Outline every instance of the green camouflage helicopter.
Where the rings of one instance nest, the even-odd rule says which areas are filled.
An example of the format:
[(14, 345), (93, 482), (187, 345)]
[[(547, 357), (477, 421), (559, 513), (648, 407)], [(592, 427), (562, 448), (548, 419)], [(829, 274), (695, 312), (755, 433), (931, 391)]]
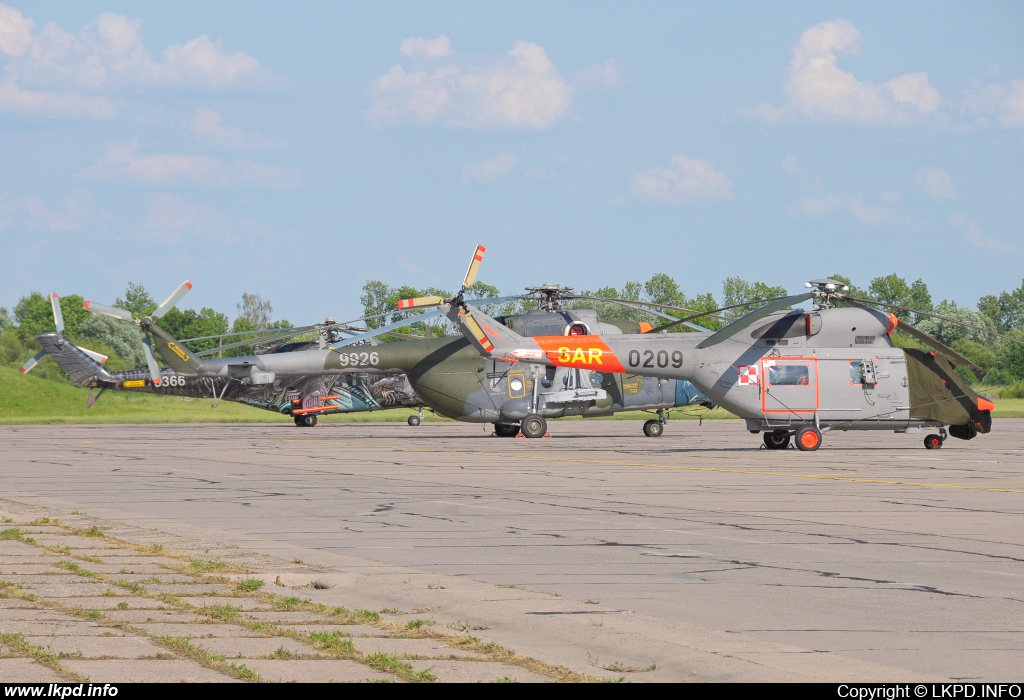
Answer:
[[(742, 418), (749, 432), (762, 435), (767, 449), (786, 449), (792, 440), (801, 451), (818, 450), (823, 434), (831, 430), (890, 430), (903, 434), (935, 429), (923, 439), (926, 449), (940, 448), (949, 435), (966, 440), (991, 430), (993, 403), (970, 388), (954, 371), (954, 363), (975, 366), (970, 360), (914, 327), (899, 323), (895, 315), (871, 307), (876, 306), (898, 309), (906, 307), (848, 296), (844, 283), (826, 278), (807, 282), (805, 293), (772, 300), (716, 332), (670, 333), (666, 330), (704, 315), (699, 313), (638, 335), (524, 336), (502, 325), (463, 299), (462, 292), (448, 299), (429, 297), (407, 300), (406, 307), (438, 306), (484, 357), (525, 365), (537, 364), (549, 372), (566, 367), (608, 373), (642, 372), (646, 376), (691, 380), (709, 399)], [(897, 326), (934, 350), (894, 347), (891, 337)], [(817, 304), (809, 311), (789, 308), (812, 298)], [(955, 323), (959, 321), (911, 309), (905, 310)], [(1022, 341), (996, 333), (1015, 344)]]
[[(381, 375), (376, 373), (312, 374), (291, 376), (286, 384), (256, 384), (235, 380), (227, 376), (200, 376), (179, 374), (167, 368), (157, 368), (157, 378), (151, 374), (152, 368), (112, 371), (103, 366), (106, 357), (74, 344), (63, 335), (64, 325), (58, 295), (51, 293), (50, 298), (56, 330), (35, 336), (43, 349), (20, 368), (25, 374), (46, 356), (50, 356), (76, 386), (89, 387), (88, 406), (93, 405), (106, 390), (123, 391), (231, 401), (278, 413), (293, 415), (296, 425), (313, 426), (321, 415), (370, 411), (401, 407), (421, 409), (424, 405), (412, 389), (404, 375)], [(319, 330), (319, 340), (282, 347), (280, 351), (297, 351), (318, 347), (336, 340), (339, 332), (354, 332), (328, 320), (303, 331)], [(172, 304), (166, 304), (153, 313), (155, 317), (161, 316)], [(94, 389), (100, 390), (94, 398)]]

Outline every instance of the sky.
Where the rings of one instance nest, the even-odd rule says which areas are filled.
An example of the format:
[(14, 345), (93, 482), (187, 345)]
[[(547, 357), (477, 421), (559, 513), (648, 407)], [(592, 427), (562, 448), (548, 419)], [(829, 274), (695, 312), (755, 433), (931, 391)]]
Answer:
[(711, 291), (720, 300), (724, 278), (734, 276), (802, 292), (804, 282), (838, 273), (862, 287), (888, 273), (926, 282), (934, 298), (974, 308), (980, 296), (1014, 290), (1024, 282), (1024, 5), (1018, 2), (562, 2), (98, 2), (0, 4), (0, 251), (0, 305), (9, 309), (32, 290), (112, 303), (130, 283), (143, 284), (158, 303), (187, 278), (194, 286), (178, 308), (211, 307), (233, 318), (244, 291), (273, 304), (274, 317), (301, 324), (358, 318), (366, 281), (457, 290), (476, 244), (488, 248), (478, 279), (511, 294), (549, 281), (587, 291), (670, 274), (690, 297)]

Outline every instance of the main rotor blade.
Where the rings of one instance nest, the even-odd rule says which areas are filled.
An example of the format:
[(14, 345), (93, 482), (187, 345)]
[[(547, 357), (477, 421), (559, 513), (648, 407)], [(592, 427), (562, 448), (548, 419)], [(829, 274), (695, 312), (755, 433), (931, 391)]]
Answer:
[(445, 300), (439, 296), (427, 296), (398, 300), (397, 307), (398, 310), (405, 310), (430, 306), (436, 306), (442, 304)]
[(437, 309), (426, 313), (407, 318), (397, 322), (378, 328), (372, 330), (366, 333), (331, 344), (330, 347), (334, 349), (350, 345), (354, 343), (374, 337), (381, 334), (431, 318), (439, 316), (443, 314), (443, 310)]
[[(963, 364), (977, 371), (983, 371), (982, 368), (967, 358), (928, 334), (908, 324), (898, 323), (896, 329), (905, 332), (925, 344), (932, 348), (937, 352), (952, 360), (957, 364)], [(853, 305), (862, 308), (868, 309), (867, 304), (861, 302), (861, 300), (848, 297), (843, 298)]]
[(160, 386), (162, 380), (158, 364), (157, 364), (150, 339), (147, 335), (143, 340), (143, 348), (152, 381), (155, 386)]
[[(194, 357), (206, 357), (220, 352), (226, 350), (244, 346), (261, 344), (290, 338), (316, 330), (316, 327), (307, 327), (303, 328), (293, 328), (278, 333), (259, 335), (249, 338), (222, 345), (206, 350), (200, 352), (194, 353)], [(210, 336), (203, 338), (190, 340), (208, 339), (238, 335), (240, 333), (235, 333), (222, 336)], [(178, 341), (185, 344), (188, 341)]]
[(42, 350), (28, 360), (21, 366), (20, 371), (23, 374), (28, 372), (47, 355), (46, 351)]
[(151, 315), (152, 319), (161, 317), (181, 299), (192, 287), (191, 283), (186, 280), (166, 299), (163, 301)]
[[(672, 321), (671, 325), (683, 325), (697, 331), (711, 333), (710, 329), (682, 320), (675, 316), (673, 316), (653, 309), (660, 308), (684, 311), (691, 313), (696, 313), (691, 310), (673, 306), (639, 301), (574, 295), (562, 298), (569, 301), (581, 300), (591, 300), (606, 303), (613, 303), (657, 316)], [(660, 329), (653, 329), (649, 332)]]
[(474, 283), (486, 249), (483, 245), (478, 245), (468, 268), (462, 286), (463, 290), (467, 289)]
[(780, 309), (784, 309), (812, 298), (814, 294), (809, 292), (779, 299), (741, 317), (706, 339), (695, 347), (700, 348), (707, 348), (722, 342), (761, 319)]
[(56, 293), (51, 293), (50, 298), (51, 306), (56, 329), (57, 333), (62, 333), (64, 326), (64, 322), (58, 296)]
[[(629, 306), (647, 307), (684, 312), (688, 314), (696, 314), (696, 317), (710, 316), (718, 320), (725, 321), (733, 320), (728, 317), (717, 315), (716, 312), (723, 309), (714, 310), (709, 312), (699, 312), (695, 310), (676, 306), (638, 300), (623, 299), (617, 298), (607, 298), (590, 296), (570, 295), (562, 298), (568, 300), (590, 300), (602, 302), (616, 303)], [(675, 320), (681, 320), (677, 317), (669, 317)]]
[(89, 301), (83, 302), (83, 308), (91, 312), (119, 319), (130, 322), (134, 321), (131, 312), (115, 307), (105, 305), (100, 303)]
[[(948, 317), (932, 313), (893, 304), (872, 300), (844, 296), (841, 299), (852, 303), (856, 302), (860, 304), (876, 305), (910, 312), (916, 314), (933, 318), (949, 322), (964, 327), (972, 329), (1002, 338), (1024, 346), (1024, 341), (986, 328), (967, 323)], [(898, 328), (905, 329), (902, 323)]]

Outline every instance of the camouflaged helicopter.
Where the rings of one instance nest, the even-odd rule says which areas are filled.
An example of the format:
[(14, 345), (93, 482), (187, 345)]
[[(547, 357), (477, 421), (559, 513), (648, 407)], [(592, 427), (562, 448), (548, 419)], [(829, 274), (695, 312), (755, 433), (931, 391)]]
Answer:
[[(889, 430), (899, 433), (917, 433), (929, 428), (923, 444), (929, 449), (940, 449), (949, 435), (966, 441), (991, 430), (993, 402), (973, 391), (954, 371), (954, 364), (977, 365), (939, 341), (873, 306), (901, 309), (955, 323), (954, 319), (848, 295), (845, 283), (820, 278), (807, 283), (805, 293), (771, 300), (716, 332), (670, 333), (666, 330), (706, 314), (696, 314), (637, 335), (523, 336), (500, 324), (457, 294), (448, 299), (429, 297), (407, 300), (406, 307), (438, 306), (483, 356), (497, 360), (544, 366), (546, 373), (567, 367), (609, 373), (641, 372), (651, 377), (688, 379), (714, 402), (743, 419), (749, 432), (762, 435), (765, 448), (784, 449), (793, 441), (801, 451), (818, 450), (824, 433), (833, 430)], [(934, 350), (895, 347), (890, 336), (898, 327)], [(789, 308), (813, 298), (815, 305), (810, 311)], [(1011, 342), (1021, 341), (996, 333)]]
[[(384, 376), (375, 373), (313, 374), (290, 376), (287, 384), (256, 384), (234, 380), (228, 376), (200, 376), (179, 374), (167, 368), (157, 368), (156, 375), (151, 374), (153, 368), (112, 371), (103, 366), (105, 356), (74, 344), (63, 335), (64, 324), (58, 296), (51, 293), (50, 298), (56, 330), (35, 336), (43, 349), (21, 367), (21, 373), (27, 373), (45, 357), (50, 356), (76, 386), (90, 388), (87, 404), (91, 407), (106, 390), (231, 401), (293, 417), (296, 425), (310, 427), (316, 424), (317, 416), (405, 407), (422, 411), (423, 403), (412, 389), (404, 375)], [(273, 352), (294, 352), (324, 345), (337, 340), (340, 326), (329, 319), (324, 323), (309, 327), (304, 332), (318, 331), (320, 337), (316, 340), (276, 348)], [(174, 304), (159, 307), (154, 314), (157, 318)]]
[[(416, 396), (436, 414), (464, 422), (492, 424), (498, 437), (542, 437), (547, 434), (546, 419), (568, 416), (606, 416), (622, 410), (654, 410), (658, 416), (644, 422), (643, 433), (651, 438), (662, 435), (670, 409), (694, 406), (713, 408), (713, 404), (686, 380), (654, 379), (638, 375), (626, 376), (568, 368), (551, 374), (537, 373), (534, 368), (506, 362), (484, 360), (470, 343), (461, 337), (421, 338), (368, 346), (376, 335), (397, 331), (414, 320), (424, 320), (429, 314), (404, 319), (361, 334), (307, 350), (218, 359), (201, 357), (217, 350), (194, 354), (160, 328), (156, 320), (188, 291), (174, 293), (152, 315), (136, 320), (129, 311), (87, 301), (83, 306), (88, 310), (137, 324), (146, 334), (144, 344), (147, 360), (149, 385), (156, 387), (207, 380), (242, 384), (254, 391), (257, 386), (291, 390), (296, 376), (332, 377), (352, 374), (404, 375)], [(650, 325), (603, 323), (592, 310), (563, 310), (558, 302), (561, 297), (581, 298), (565, 288), (548, 285), (527, 290), (533, 294), (487, 300), (492, 303), (525, 298), (539, 299), (544, 308), (502, 318), (504, 322), (524, 333), (592, 333), (595, 328), (606, 334), (639, 333)], [(158, 368), (152, 345), (168, 363), (169, 371)], [(473, 283), (477, 267), (471, 266), (464, 281), (464, 289)], [(261, 339), (283, 339), (298, 328)], [(301, 408), (290, 409), (292, 414), (308, 409), (304, 395)], [(410, 425), (419, 424), (419, 416), (409, 416)], [(540, 416), (542, 422), (523, 420), (529, 416)]]

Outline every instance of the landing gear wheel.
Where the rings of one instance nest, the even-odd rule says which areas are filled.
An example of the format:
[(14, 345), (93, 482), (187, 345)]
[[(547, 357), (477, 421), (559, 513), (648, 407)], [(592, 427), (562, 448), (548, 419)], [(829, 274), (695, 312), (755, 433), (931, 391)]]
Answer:
[(653, 420), (653, 419), (645, 422), (643, 426), (643, 431), (646, 437), (661, 437), (664, 431), (664, 425), (658, 420)]
[(421, 420), (418, 416), (414, 415), (408, 417), (407, 421), (408, 425), (414, 427), (420, 425)]
[(796, 444), (799, 450), (804, 451), (812, 451), (816, 450), (820, 447), (822, 439), (820, 431), (816, 428), (812, 426), (804, 426), (797, 431), (796, 436)]
[(300, 427), (312, 427), (316, 426), (317, 422), (317, 417), (314, 415), (308, 415), (304, 416), (299, 416), (295, 417), (295, 424)]
[(765, 432), (763, 436), (764, 443), (767, 449), (781, 450), (787, 448), (790, 444), (791, 439), (788, 431), (782, 430), (777, 430), (770, 432)]
[(519, 429), (526, 438), (541, 438), (546, 434), (547, 430), (546, 422), (544, 418), (538, 415), (533, 414), (524, 418)]
[(499, 437), (514, 438), (520, 433), (520, 427), (518, 424), (510, 423), (495, 423), (494, 426), (495, 434)]
[(937, 449), (942, 447), (943, 442), (942, 438), (938, 435), (934, 434), (930, 434), (925, 437), (924, 442), (924, 446), (929, 450), (933, 449)]

